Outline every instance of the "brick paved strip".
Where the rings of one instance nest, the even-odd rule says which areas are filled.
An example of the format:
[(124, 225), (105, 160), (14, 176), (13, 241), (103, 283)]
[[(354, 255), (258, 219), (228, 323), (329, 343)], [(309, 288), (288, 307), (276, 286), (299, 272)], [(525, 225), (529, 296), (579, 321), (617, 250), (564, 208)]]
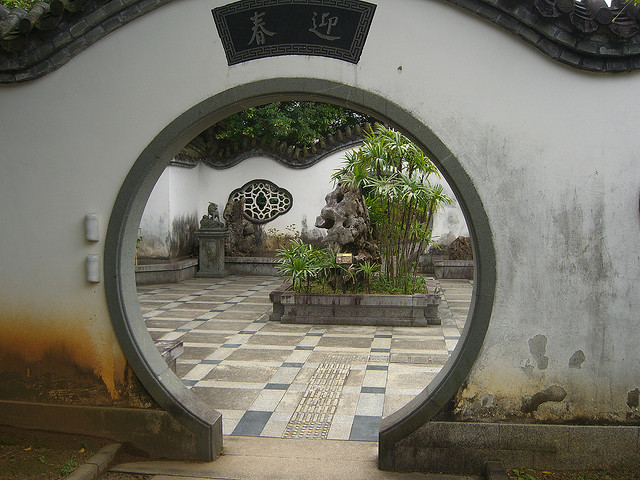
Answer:
[(313, 374), (306, 389), (283, 434), (283, 438), (305, 438), (326, 439), (337, 407), (342, 389), (349, 373), (353, 355), (337, 354), (328, 354)]

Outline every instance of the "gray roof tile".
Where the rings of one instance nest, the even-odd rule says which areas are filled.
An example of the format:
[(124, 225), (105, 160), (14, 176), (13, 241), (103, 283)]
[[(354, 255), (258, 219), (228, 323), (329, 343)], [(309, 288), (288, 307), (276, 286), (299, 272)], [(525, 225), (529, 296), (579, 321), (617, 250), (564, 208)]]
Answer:
[[(573, 12), (567, 13), (566, 0), (445, 0), (493, 23), (529, 43), (541, 52), (562, 63), (578, 69), (603, 72), (629, 71), (640, 68), (640, 27), (638, 16), (624, 13), (612, 24), (599, 27), (595, 20), (614, 18), (620, 11), (620, 6), (604, 7), (600, 4), (588, 8), (583, 2), (575, 2)], [(58, 17), (48, 12), (46, 8), (34, 7), (28, 14), (29, 22), (23, 22), (24, 33), (20, 29), (20, 22), (28, 13), (18, 8), (10, 11), (0, 5), (0, 83), (14, 83), (32, 80), (55, 70), (74, 56), (121, 26), (174, 0), (73, 0), (64, 4), (59, 0), (52, 0), (51, 10), (63, 12)], [(556, 2), (566, 2), (557, 8)]]

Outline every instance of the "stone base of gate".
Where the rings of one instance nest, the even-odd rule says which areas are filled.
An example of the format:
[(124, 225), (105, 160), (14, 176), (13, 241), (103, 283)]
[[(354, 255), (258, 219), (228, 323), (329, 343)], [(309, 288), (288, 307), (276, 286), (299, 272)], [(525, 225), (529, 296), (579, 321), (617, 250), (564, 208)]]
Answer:
[[(210, 428), (210, 438), (200, 438), (181, 424), (166, 411), (159, 409), (148, 409), (62, 405), (0, 400), (0, 424), (15, 428), (33, 430), (43, 430), (60, 433), (85, 435), (112, 440), (116, 442), (128, 444), (152, 458), (163, 458), (175, 460), (206, 461), (215, 459), (222, 448), (222, 418), (218, 412), (213, 412)], [(205, 453), (202, 447), (207, 445), (211, 451)]]
[(391, 457), (381, 454), (381, 458), (392, 458), (392, 465), (379, 465), (383, 470), (437, 472), (456, 474), (482, 474), (486, 462), (495, 461), (501, 462), (507, 470), (514, 468), (522, 468), (566, 470), (578, 470), (618, 464), (640, 465), (640, 426), (601, 426), (533, 424), (510, 424), (434, 421), (426, 424), (394, 446)]

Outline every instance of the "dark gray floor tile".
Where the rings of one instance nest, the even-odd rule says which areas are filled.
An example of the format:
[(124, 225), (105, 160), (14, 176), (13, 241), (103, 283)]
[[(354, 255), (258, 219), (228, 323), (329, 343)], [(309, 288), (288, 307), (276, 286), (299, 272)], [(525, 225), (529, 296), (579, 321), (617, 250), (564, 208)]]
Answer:
[(267, 383), (264, 388), (266, 389), (277, 390), (287, 390), (290, 386), (290, 384), (276, 383)]
[(232, 433), (232, 435), (251, 436), (259, 436), (272, 414), (272, 412), (254, 411), (247, 411), (243, 416)]
[(381, 394), (385, 394), (386, 392), (386, 388), (384, 387), (375, 387), (363, 386), (360, 393)]
[(374, 416), (368, 416), (356, 415), (354, 418), (350, 433), (349, 440), (370, 441), (378, 441), (379, 428), (382, 417)]
[(367, 370), (371, 370), (388, 371), (388, 365), (384, 365), (369, 364), (366, 368)]

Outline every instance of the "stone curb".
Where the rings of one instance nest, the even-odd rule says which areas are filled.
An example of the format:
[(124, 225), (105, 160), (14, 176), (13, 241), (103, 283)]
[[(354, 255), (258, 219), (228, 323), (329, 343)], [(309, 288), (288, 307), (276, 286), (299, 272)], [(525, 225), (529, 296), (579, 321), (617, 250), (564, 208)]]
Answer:
[(490, 461), (485, 463), (484, 470), (484, 476), (486, 480), (508, 480), (508, 476), (506, 471), (503, 466), (502, 462), (494, 461)]
[(68, 476), (67, 475), (66, 480), (97, 480), (101, 474), (105, 472), (113, 461), (123, 445), (119, 443), (116, 443), (105, 446), (92, 456), (83, 464), (81, 465)]

